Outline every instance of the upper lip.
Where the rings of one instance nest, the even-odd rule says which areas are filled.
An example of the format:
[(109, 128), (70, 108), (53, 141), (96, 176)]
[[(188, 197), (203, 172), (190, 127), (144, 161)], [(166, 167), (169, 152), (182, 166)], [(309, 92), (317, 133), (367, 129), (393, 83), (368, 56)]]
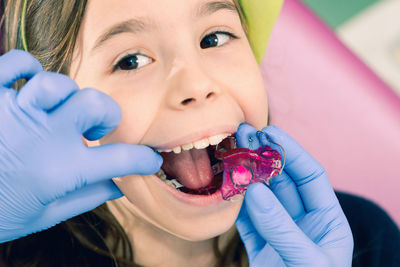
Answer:
[(199, 130), (183, 136), (174, 140), (155, 147), (153, 148), (158, 149), (170, 149), (193, 142), (209, 137), (219, 134), (221, 134), (226, 133), (231, 134), (235, 132), (238, 126), (234, 125), (220, 125), (204, 130)]

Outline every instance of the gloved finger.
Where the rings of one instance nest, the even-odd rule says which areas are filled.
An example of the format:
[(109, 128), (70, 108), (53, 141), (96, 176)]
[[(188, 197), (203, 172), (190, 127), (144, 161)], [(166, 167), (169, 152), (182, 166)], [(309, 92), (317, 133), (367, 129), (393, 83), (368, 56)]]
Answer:
[(58, 118), (59, 117), (69, 119), (71, 124), (75, 125), (78, 131), (83, 134), (86, 139), (91, 140), (96, 140), (101, 138), (110, 132), (119, 124), (121, 117), (121, 110), (118, 104), (109, 96), (96, 89), (86, 88), (76, 92), (59, 108), (53, 112), (51, 116)]
[(14, 84), (14, 82), (22, 78), (28, 80), (36, 74), (43, 70), (40, 62), (29, 53), (21, 50), (12, 50), (5, 54), (0, 57), (0, 70), (2, 70), (0, 74), (0, 85), (5, 87), (9, 87)]
[(272, 178), (270, 181), (270, 188), (271, 190), (283, 206), (287, 211), (293, 220), (297, 221), (296, 220), (304, 216), (306, 213), (302, 200), (296, 186), (290, 177), (283, 170), (282, 174)]
[(262, 129), (271, 141), (280, 145), (284, 148), (286, 155), (286, 162), (284, 170), (295, 183), (303, 203), (305, 211), (309, 212), (315, 209), (322, 209), (334, 206), (337, 202), (337, 200), (328, 178), (324, 169), (303, 147), (276, 126), (268, 126)]
[(273, 248), (277, 251), (287, 266), (316, 266), (312, 264), (317, 263), (319, 258), (323, 258), (319, 249), (298, 227), (271, 191), (263, 184), (257, 183), (250, 186), (245, 194), (246, 207), (249, 217), (253, 223), (254, 227), (257, 231), (266, 241)]
[(40, 72), (26, 83), (17, 94), (17, 103), (20, 108), (30, 114), (33, 110), (48, 111), (54, 108), (64, 101), (73, 93), (79, 89), (78, 85), (66, 75), (49, 72)]
[(260, 144), (256, 134), (258, 130), (250, 125), (245, 123), (243, 123), (239, 125), (239, 126), (236, 133), (235, 134), (237, 146), (254, 150), (260, 147), (261, 144)]
[(109, 200), (117, 199), (123, 195), (116, 185), (114, 184), (112, 180), (109, 180), (86, 186), (76, 191), (69, 193), (62, 198), (58, 199), (46, 206), (38, 223), (39, 224), (44, 224), (39, 229), (50, 227), (60, 222), (89, 211)]
[(261, 263), (265, 264), (265, 259), (269, 259), (268, 260), (269, 265), (274, 266), (283, 266), (282, 260), (273, 248), (259, 235), (257, 231), (254, 227), (247, 213), (245, 201), (244, 201), (241, 209), (237, 219), (235, 225), (238, 231), (240, 237), (245, 246), (246, 252), (249, 258), (250, 266), (262, 266)]
[(106, 180), (115, 177), (125, 176), (131, 174), (146, 175), (153, 174), (160, 170), (163, 160), (160, 155), (149, 147), (142, 145), (134, 145), (118, 143), (108, 144), (95, 147), (88, 147), (85, 157), (80, 158), (80, 170), (82, 170), (81, 177), (86, 177), (86, 183), (89, 184), (95, 183), (102, 180)]
[(286, 267), (286, 265), (283, 261), (279, 254), (273, 249), (271, 245), (267, 244), (266, 245), (261, 252), (257, 254), (257, 256), (250, 260), (250, 266), (265, 266), (266, 264), (266, 259), (268, 259), (268, 265), (266, 266), (281, 267)]
[[(270, 180), (270, 189), (275, 195), (291, 216), (294, 221), (301, 217), (305, 215), (305, 210), (299, 193), (297, 190), (297, 186), (287, 173), (283, 170), (281, 174), (274, 177)], [(262, 132), (258, 132), (257, 136), (262, 146), (267, 145), (276, 150), (280, 151), (282, 158), (282, 162), (284, 157), (283, 152), (279, 146), (268, 141), (266, 134), (262, 134)]]
[(241, 209), (237, 218), (235, 222), (235, 225), (238, 231), (239, 235), (245, 246), (246, 251), (248, 256), (255, 254), (263, 249), (266, 244), (266, 242), (258, 233), (251, 221), (248, 215), (246, 207), (246, 203), (244, 199)]

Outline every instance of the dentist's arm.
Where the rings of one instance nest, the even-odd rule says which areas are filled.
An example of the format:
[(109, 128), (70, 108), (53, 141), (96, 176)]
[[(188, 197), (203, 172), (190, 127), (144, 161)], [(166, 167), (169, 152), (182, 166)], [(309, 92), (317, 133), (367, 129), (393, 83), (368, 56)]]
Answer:
[[(86, 89), (80, 90), (74, 81), (64, 75), (43, 71), (39, 62), (27, 52), (14, 50), (0, 57), (0, 243), (12, 240), (53, 226), (62, 221), (88, 211), (109, 200), (120, 198), (122, 194), (112, 181), (111, 177), (124, 176), (130, 174), (152, 174), (159, 170), (163, 159), (149, 147), (137, 145), (119, 144), (111, 144), (88, 148), (82, 142), (81, 135), (90, 140), (100, 139), (114, 129), (120, 123), (121, 111), (117, 103), (108, 96), (94, 89)], [(19, 92), (11, 88), (12, 84), (23, 77), (27, 82)]]
[[(349, 225), (330, 184), (326, 173), (322, 166), (313, 158), (294, 140), (277, 127), (269, 126), (263, 129), (271, 141), (280, 144), (286, 151), (286, 164), (282, 174), (271, 179), (271, 184), (270, 188), (263, 184), (254, 184), (248, 188), (242, 208), (236, 223), (238, 231), (243, 241), (252, 266), (335, 266), (339, 267), (350, 266), (352, 262), (353, 240)], [(244, 146), (249, 135), (255, 135), (256, 129), (248, 125), (241, 125), (237, 133), (239, 146)], [(275, 149), (280, 151), (276, 145), (270, 143), (264, 135), (257, 135), (258, 145), (268, 145)]]

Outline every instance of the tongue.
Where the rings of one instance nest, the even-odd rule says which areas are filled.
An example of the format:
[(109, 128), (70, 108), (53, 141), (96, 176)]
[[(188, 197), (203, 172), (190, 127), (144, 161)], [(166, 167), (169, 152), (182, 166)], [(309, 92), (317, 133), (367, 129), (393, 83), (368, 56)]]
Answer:
[(213, 178), (213, 173), (211, 169), (210, 162), (208, 154), (207, 149), (197, 149), (193, 148), (193, 149), (176, 154), (174, 152), (166, 153), (161, 153), (164, 160), (162, 168), (166, 174), (175, 178), (182, 184), (186, 187), (192, 189), (197, 189), (206, 186), (210, 184)]

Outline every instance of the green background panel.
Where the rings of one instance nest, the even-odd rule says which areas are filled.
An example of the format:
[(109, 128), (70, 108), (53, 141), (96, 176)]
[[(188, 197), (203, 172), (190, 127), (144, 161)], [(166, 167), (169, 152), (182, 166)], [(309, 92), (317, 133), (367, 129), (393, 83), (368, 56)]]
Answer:
[(315, 12), (329, 25), (333, 28), (337, 28), (338, 27), (352, 17), (364, 9), (375, 3), (380, 0), (302, 0), (306, 4)]

